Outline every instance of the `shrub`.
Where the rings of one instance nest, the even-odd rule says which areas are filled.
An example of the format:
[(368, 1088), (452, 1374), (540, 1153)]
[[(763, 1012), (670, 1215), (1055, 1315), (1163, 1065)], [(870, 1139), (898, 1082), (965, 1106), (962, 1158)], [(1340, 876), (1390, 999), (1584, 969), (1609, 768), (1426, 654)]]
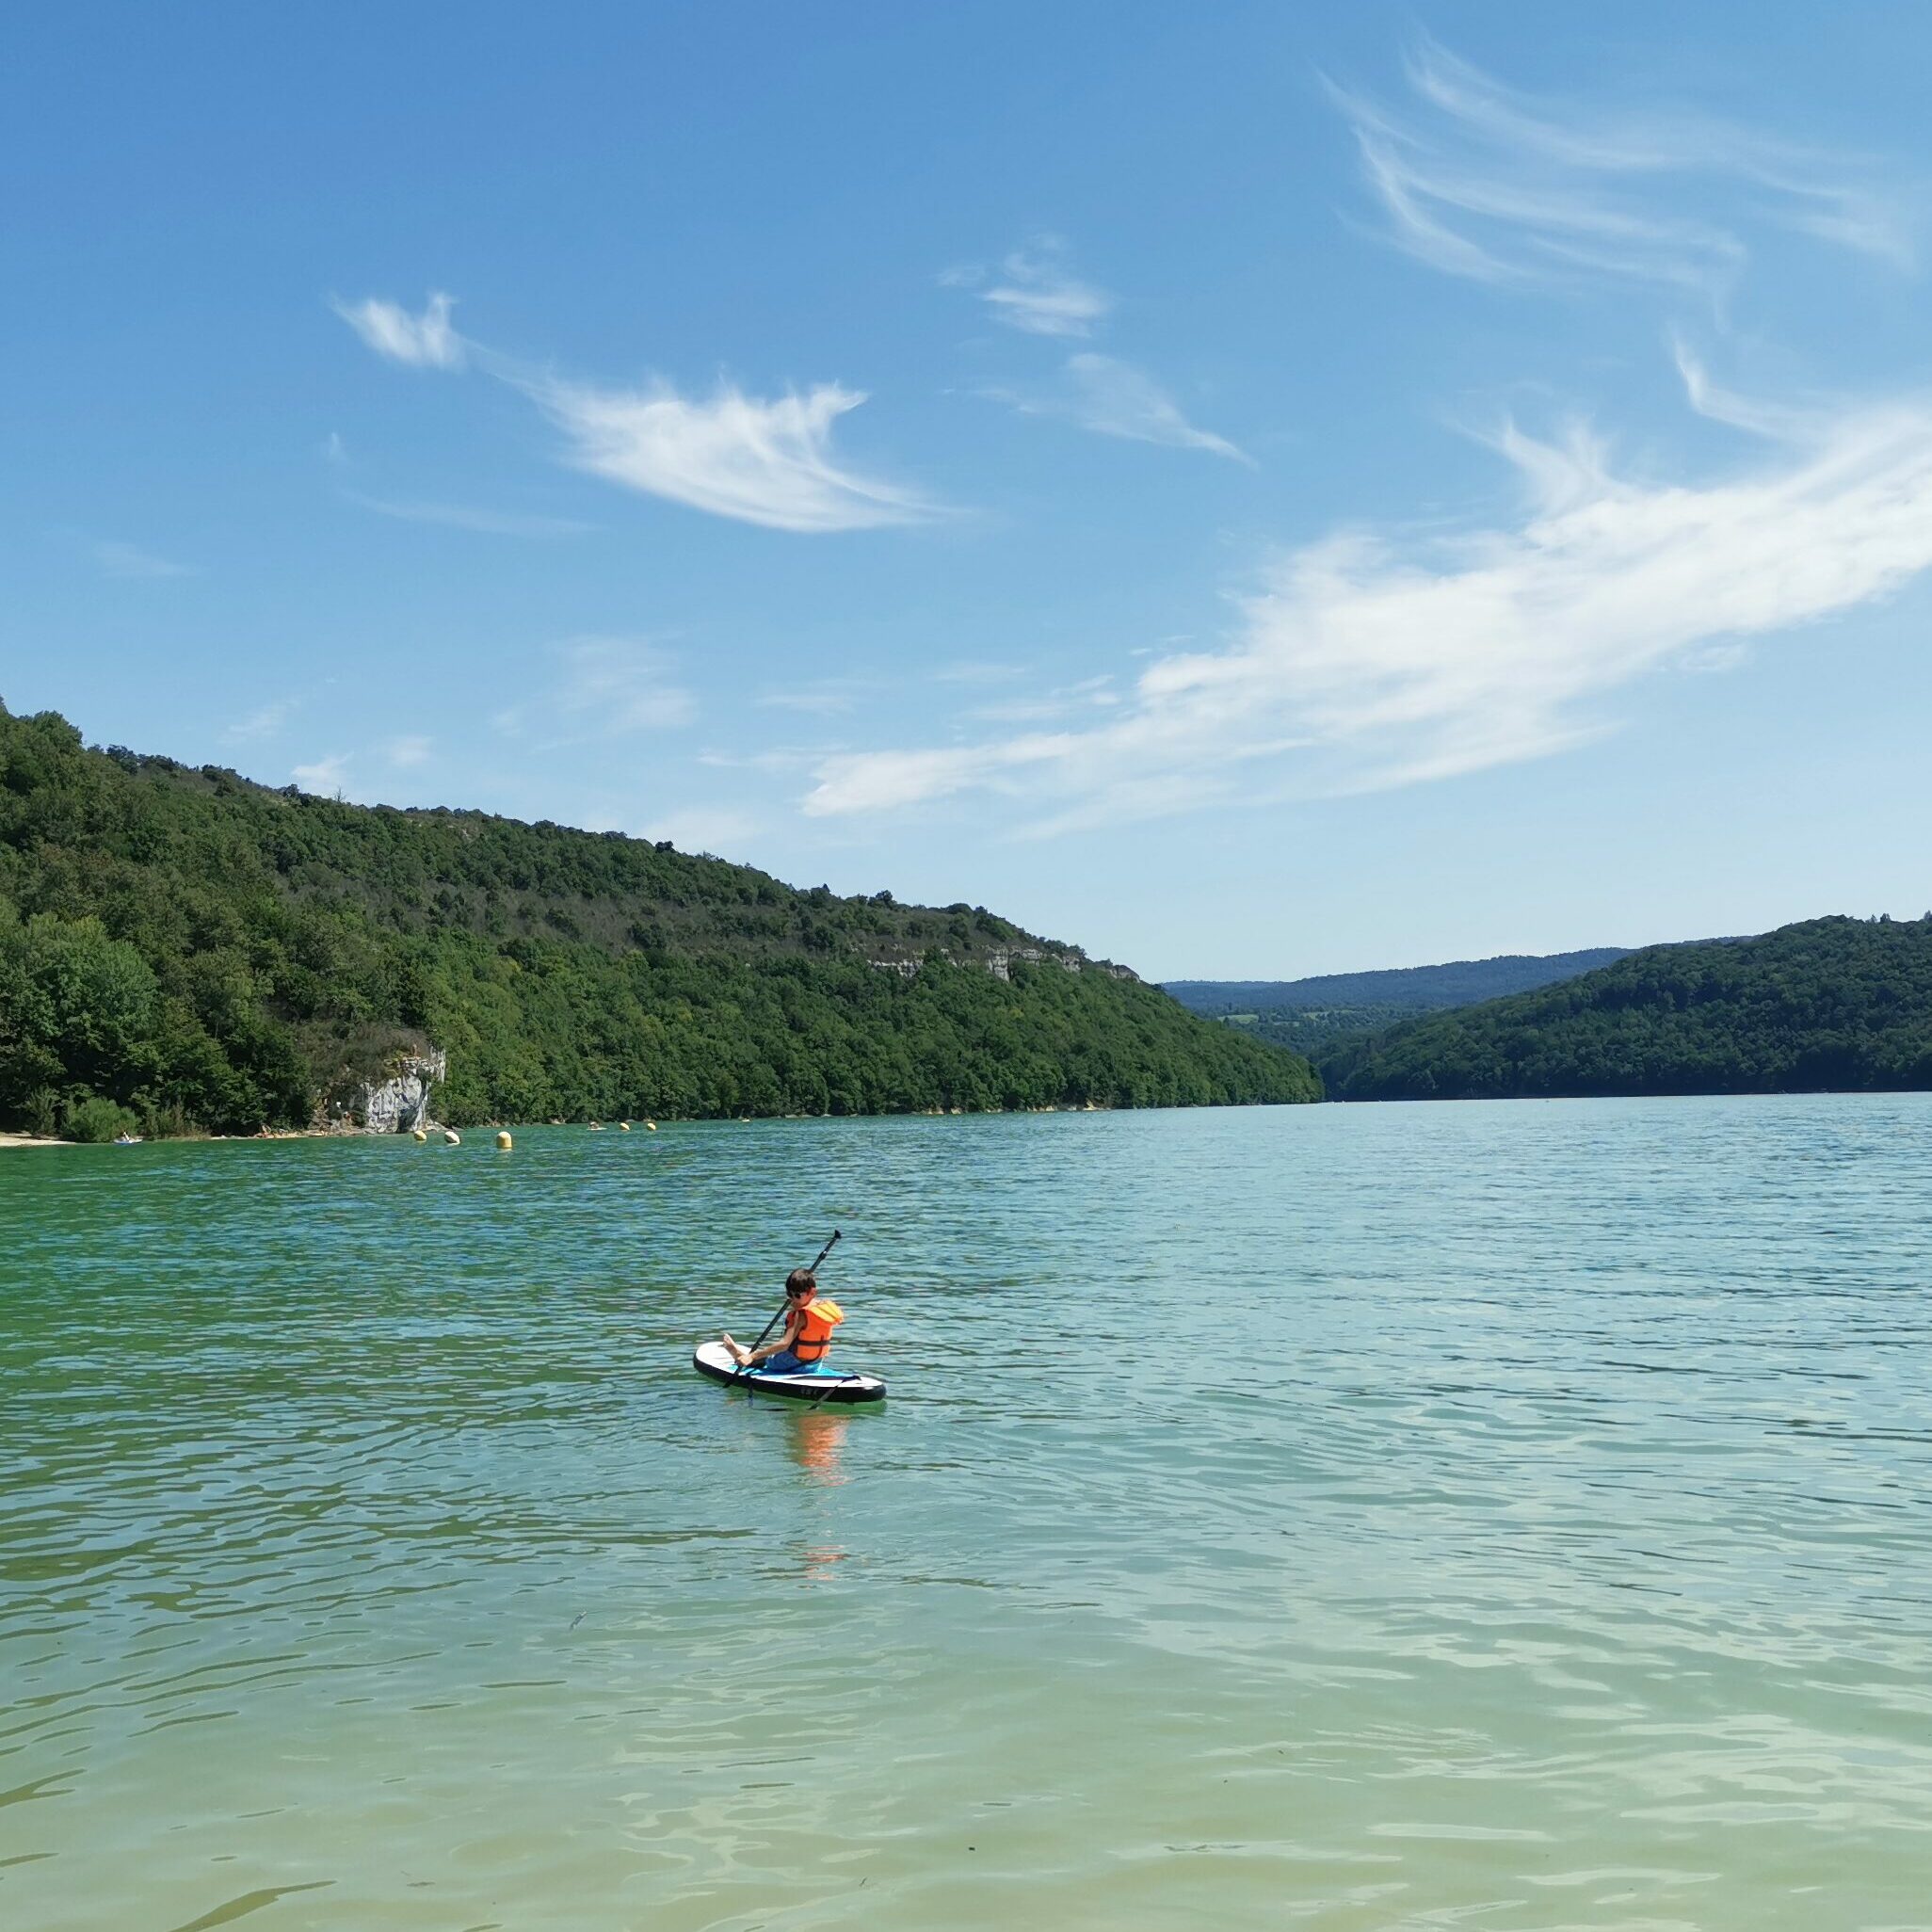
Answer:
[(63, 1122), (64, 1138), (84, 1143), (103, 1143), (114, 1141), (120, 1135), (136, 1133), (139, 1125), (137, 1117), (127, 1109), (104, 1097), (90, 1094), (68, 1103)]

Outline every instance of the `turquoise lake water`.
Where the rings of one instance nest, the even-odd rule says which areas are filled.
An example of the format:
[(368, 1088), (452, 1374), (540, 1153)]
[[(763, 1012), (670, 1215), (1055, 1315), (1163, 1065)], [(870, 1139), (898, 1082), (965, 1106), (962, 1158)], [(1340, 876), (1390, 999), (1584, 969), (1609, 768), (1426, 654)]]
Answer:
[[(384, 1140), (0, 1151), (0, 1925), (12, 1932), (695, 1928), (1257, 1927), (1810, 1932), (1932, 1926), (1932, 1096), (1350, 1107), (520, 1132), (512, 1154)], [(834, 1359), (889, 1378), (882, 1409), (803, 1412), (702, 1381), (688, 1351), (720, 1326), (753, 1333), (834, 1224), (845, 1231), (825, 1280), (849, 1314)]]

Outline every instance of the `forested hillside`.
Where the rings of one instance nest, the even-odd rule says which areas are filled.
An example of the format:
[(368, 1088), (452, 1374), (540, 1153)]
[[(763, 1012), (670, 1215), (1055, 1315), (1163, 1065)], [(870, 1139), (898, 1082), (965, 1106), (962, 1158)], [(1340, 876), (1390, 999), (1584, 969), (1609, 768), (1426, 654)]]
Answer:
[(1314, 975), (1288, 981), (1178, 980), (1166, 983), (1166, 990), (1189, 1009), (1210, 1016), (1266, 1008), (1385, 1007), (1415, 1011), (1439, 1010), (1524, 991), (1577, 975), (1627, 956), (1631, 948), (1599, 947), (1545, 956), (1511, 955), (1415, 967)]
[(14, 717), (0, 707), (0, 1126), (98, 1134), (136, 1122), (151, 1132), (292, 1127), (410, 1049), (433, 1041), (451, 1058), (437, 1112), (454, 1121), (636, 1114), (687, 1116), (1314, 1100), (1320, 1087), (1306, 1063), (1195, 1019), (1158, 990), (964, 904), (936, 910), (790, 887), (755, 870), (628, 839), (458, 811), (357, 807), (120, 749), (94, 750), (57, 715)]
[(1601, 947), (1548, 956), (1504, 956), (1420, 967), (1311, 976), (1293, 981), (1172, 981), (1165, 988), (1191, 1010), (1238, 1027), (1267, 1043), (1317, 1058), (1341, 1038), (1382, 1029), (1417, 1015), (1472, 1004), (1571, 978), (1626, 956), (1629, 948)]
[(1558, 986), (1402, 1023), (1377, 1034), (1339, 1043), (1321, 1062), (1331, 1098), (1352, 1100), (1932, 1088), (1932, 915), (1913, 922), (1821, 918), (1753, 939), (1652, 947)]

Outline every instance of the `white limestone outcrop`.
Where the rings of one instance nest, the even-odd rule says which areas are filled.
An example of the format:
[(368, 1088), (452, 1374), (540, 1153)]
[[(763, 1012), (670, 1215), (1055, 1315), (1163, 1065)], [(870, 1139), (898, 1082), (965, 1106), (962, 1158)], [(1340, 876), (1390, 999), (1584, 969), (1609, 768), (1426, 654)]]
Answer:
[(364, 1086), (350, 1106), (351, 1117), (368, 1133), (409, 1133), (433, 1126), (429, 1110), (433, 1086), (447, 1078), (446, 1054), (434, 1048), (397, 1059), (387, 1080)]
[[(1010, 983), (1012, 963), (1055, 963), (1070, 974), (1078, 974), (1089, 968), (1119, 980), (1135, 981), (1139, 977), (1131, 968), (1113, 962), (1087, 960), (1067, 953), (1033, 946), (992, 947), (979, 957), (961, 959), (943, 948), (941, 955), (953, 965), (979, 965), (1001, 981)], [(877, 970), (893, 973), (910, 980), (917, 975), (923, 960), (911, 958), (868, 958), (867, 963)]]

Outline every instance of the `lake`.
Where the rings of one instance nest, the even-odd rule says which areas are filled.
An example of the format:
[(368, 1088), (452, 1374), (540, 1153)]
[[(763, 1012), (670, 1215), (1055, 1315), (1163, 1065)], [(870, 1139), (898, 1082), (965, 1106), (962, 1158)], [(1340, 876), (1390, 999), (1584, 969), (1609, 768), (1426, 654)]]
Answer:
[[(0, 1923), (11, 1932), (269, 1932), (883, 1927), (1272, 1928), (1813, 1932), (1932, 1925), (1932, 1095), (1384, 1106), (519, 1131), (514, 1152), (366, 1139), (0, 1151)], [(753, 1334), (835, 1224), (845, 1231), (824, 1279), (848, 1313), (834, 1358), (889, 1378), (880, 1409), (799, 1411), (702, 1381), (689, 1348), (720, 1327)]]

